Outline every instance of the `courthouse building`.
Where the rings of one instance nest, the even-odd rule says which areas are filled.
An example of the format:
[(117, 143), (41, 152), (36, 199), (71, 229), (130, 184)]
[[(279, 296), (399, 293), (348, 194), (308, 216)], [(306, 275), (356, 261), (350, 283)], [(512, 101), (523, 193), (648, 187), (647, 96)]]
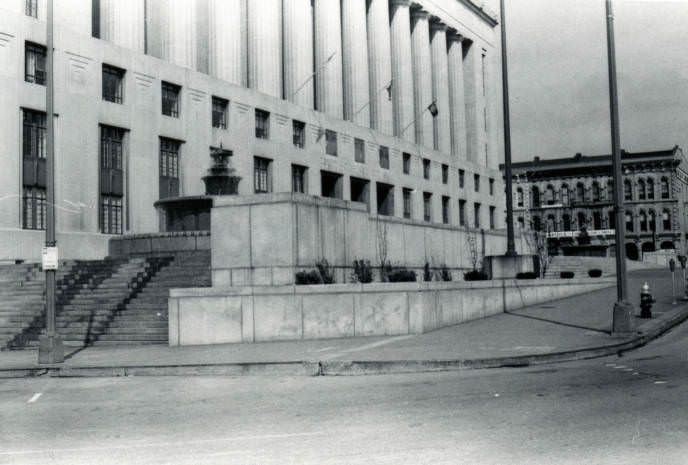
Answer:
[[(612, 160), (610, 155), (584, 156), (579, 153), (572, 157), (542, 160), (537, 157), (532, 161), (513, 164), (513, 196), (515, 225), (546, 232), (550, 238), (574, 238), (583, 227), (590, 237), (590, 245), (597, 248), (601, 254), (613, 254), (615, 227), (613, 195)], [(634, 153), (622, 151), (623, 188), (625, 219), (626, 256), (632, 259), (639, 259), (643, 252), (651, 252), (660, 249), (675, 249), (680, 253), (685, 253), (688, 192), (688, 165), (681, 149), (677, 146), (668, 150)]]
[[(55, 153), (57, 238), (62, 258), (99, 258), (107, 254), (107, 240), (115, 235), (158, 232), (161, 224), (154, 203), (160, 199), (205, 194), (201, 178), (210, 165), (210, 151), (221, 148), (231, 155), (231, 164), (241, 178), (239, 193), (298, 192), (366, 203), (371, 214), (391, 215), (407, 221), (489, 229), (503, 228), (504, 190), (499, 168), (499, 30), (495, 16), (471, 0), (54, 0)], [(38, 258), (43, 240), (46, 217), (45, 182), (46, 0), (3, 0), (0, 4), (0, 167), (0, 261)], [(679, 240), (678, 203), (668, 201), (655, 208), (661, 226), (664, 210), (670, 213), (671, 241)], [(678, 170), (667, 177), (673, 196)], [(656, 178), (657, 195), (664, 195), (662, 177)]]

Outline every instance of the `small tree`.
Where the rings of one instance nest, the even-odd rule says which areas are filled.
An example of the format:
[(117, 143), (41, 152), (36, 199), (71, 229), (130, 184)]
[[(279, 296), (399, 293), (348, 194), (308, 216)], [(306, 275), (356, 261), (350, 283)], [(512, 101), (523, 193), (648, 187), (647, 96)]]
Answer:
[(466, 230), (466, 237), (468, 248), (470, 258), (473, 271), (477, 271), (479, 265), (482, 265), (482, 257), (480, 256), (480, 252), (478, 248), (477, 237), (477, 231)]
[(380, 269), (381, 281), (386, 282), (387, 280), (387, 275), (390, 269), (390, 265), (388, 261), (388, 238), (387, 221), (381, 221), (379, 214), (376, 218), (376, 237), (377, 253)]

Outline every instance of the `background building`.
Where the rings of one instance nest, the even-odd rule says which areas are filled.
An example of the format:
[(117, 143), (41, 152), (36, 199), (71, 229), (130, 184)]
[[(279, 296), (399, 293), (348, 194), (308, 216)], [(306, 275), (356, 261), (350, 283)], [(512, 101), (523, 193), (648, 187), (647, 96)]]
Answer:
[[(516, 226), (547, 232), (549, 237), (557, 238), (574, 237), (584, 226), (591, 239), (591, 244), (604, 254), (613, 254), (614, 230), (612, 163), (611, 155), (584, 156), (579, 153), (572, 157), (542, 160), (537, 157), (531, 162), (513, 163), (513, 176), (514, 216)], [(625, 214), (626, 254), (630, 259), (638, 259), (642, 253), (663, 249), (675, 249), (685, 254), (686, 206), (688, 199), (688, 165), (681, 149), (677, 146), (669, 150), (634, 153), (622, 151)]]
[[(485, 228), (502, 228), (503, 184), (498, 169), (499, 133), (499, 56), (495, 49), (499, 36), (496, 18), (469, 0), (287, 0), (55, 0), (56, 203), (58, 240), (63, 258), (95, 258), (105, 256), (110, 235), (157, 232), (160, 224), (153, 203), (162, 198), (204, 194), (201, 178), (210, 164), (210, 149), (220, 147), (233, 153), (232, 164), (242, 178), (239, 194), (294, 191), (367, 203), (371, 214), (391, 215), (415, 221)], [(37, 259), (44, 239), (45, 213), (45, 84), (46, 0), (5, 0), (0, 5), (0, 100), (3, 110), (0, 141), (0, 260)]]

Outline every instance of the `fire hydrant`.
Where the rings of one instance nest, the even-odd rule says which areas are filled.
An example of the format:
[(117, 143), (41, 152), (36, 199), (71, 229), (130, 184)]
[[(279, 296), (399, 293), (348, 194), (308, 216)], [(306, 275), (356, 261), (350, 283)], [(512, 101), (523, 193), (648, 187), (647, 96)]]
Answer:
[(656, 301), (653, 297), (650, 292), (649, 286), (646, 281), (641, 288), (640, 301), (641, 312), (640, 315), (641, 318), (651, 318), (652, 316), (651, 310), (652, 306)]

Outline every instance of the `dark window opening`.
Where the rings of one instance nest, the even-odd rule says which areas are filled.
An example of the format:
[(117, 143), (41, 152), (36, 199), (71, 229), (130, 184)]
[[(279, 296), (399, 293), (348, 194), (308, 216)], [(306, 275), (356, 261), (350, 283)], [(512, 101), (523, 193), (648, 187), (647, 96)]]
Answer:
[(323, 197), (343, 199), (342, 187), (343, 176), (340, 174), (327, 171), (321, 171), (321, 194)]
[(46, 85), (46, 64), (47, 50), (45, 46), (29, 42), (25, 42), (25, 81), (41, 85)]
[(298, 148), (305, 148), (305, 123), (297, 120), (293, 120), (292, 128), (293, 132), (293, 145)]
[(330, 130), (326, 130), (326, 154), (334, 156), (337, 156), (337, 132)]
[(389, 151), (388, 147), (384, 146), (380, 146), (379, 149), (379, 166), (384, 169), (389, 169)]
[(430, 193), (424, 192), (423, 195), (424, 218), (425, 223), (426, 222), (431, 222), (432, 220), (432, 194)]
[(26, 0), (25, 3), (25, 14), (28, 16), (36, 18), (38, 17), (38, 0)]
[(402, 156), (403, 160), (403, 174), (410, 174), (411, 168), (410, 170), (411, 160), (411, 155), (408, 153), (403, 152)]
[(459, 225), (461, 226), (465, 226), (466, 224), (466, 215), (465, 211), (466, 201), (460, 198), (459, 203)]
[(474, 191), (476, 192), (480, 192), (480, 175), (478, 174), (474, 174)]
[(350, 189), (351, 201), (358, 202), (366, 204), (367, 208), (370, 209), (369, 194), (369, 181), (364, 179), (354, 177), (350, 177)]
[(442, 200), (442, 220), (443, 224), (448, 224), (450, 220), (449, 215), (449, 201), (450, 201), (449, 197), (443, 195)]
[(409, 219), (412, 217), (412, 194), (413, 190), (408, 188), (403, 188), (402, 195), (403, 193), (403, 217)]
[(161, 137), (160, 142), (159, 184), (159, 199), (177, 197), (180, 195), (179, 186), (179, 160), (180, 142), (175, 140)]
[(254, 193), (268, 193), (272, 191), (271, 182), (271, 175), (270, 171), (271, 165), (271, 160), (259, 157), (254, 157)]
[(385, 215), (390, 216), (394, 215), (394, 186), (388, 184), (380, 183), (376, 183), (377, 201), (377, 213), (380, 215)]
[(177, 85), (169, 83), (163, 81), (161, 84), (162, 108), (162, 114), (171, 117), (178, 118), (180, 105), (179, 99), (181, 87)]
[(217, 128), (223, 129), (227, 129), (227, 113), (229, 102), (228, 100), (218, 97), (212, 96), (212, 127)]
[(465, 172), (463, 169), (459, 169), (458, 174), (459, 172), (459, 188), (464, 188), (465, 182)]
[(496, 228), (495, 223), (495, 215), (496, 207), (492, 206), (490, 206), (489, 211), (489, 219), (490, 229), (494, 229)]
[(269, 139), (269, 127), (270, 113), (266, 111), (259, 109), (255, 109), (255, 137), (259, 139)]
[(481, 204), (479, 203), (474, 203), (474, 227), (476, 228), (480, 228), (480, 224), (481, 224), (480, 220), (480, 216)]
[(431, 160), (427, 159), (423, 159), (423, 175), (424, 179), (429, 180), (430, 178)]
[(125, 70), (110, 65), (102, 64), (102, 98), (107, 101), (120, 104), (123, 104), (123, 85)]
[(448, 165), (444, 164), (442, 166), (442, 182), (443, 184), (447, 184), (448, 182), (449, 173), (449, 169)]
[(355, 161), (359, 163), (365, 163), (365, 142), (361, 139), (355, 138), (354, 142), (355, 154)]
[(123, 230), (122, 216), (124, 189), (123, 148), (124, 129), (106, 126), (101, 126), (100, 174), (100, 229), (103, 234), (122, 234)]
[(307, 167), (293, 164), (292, 167), (292, 192), (299, 193), (307, 193)]

